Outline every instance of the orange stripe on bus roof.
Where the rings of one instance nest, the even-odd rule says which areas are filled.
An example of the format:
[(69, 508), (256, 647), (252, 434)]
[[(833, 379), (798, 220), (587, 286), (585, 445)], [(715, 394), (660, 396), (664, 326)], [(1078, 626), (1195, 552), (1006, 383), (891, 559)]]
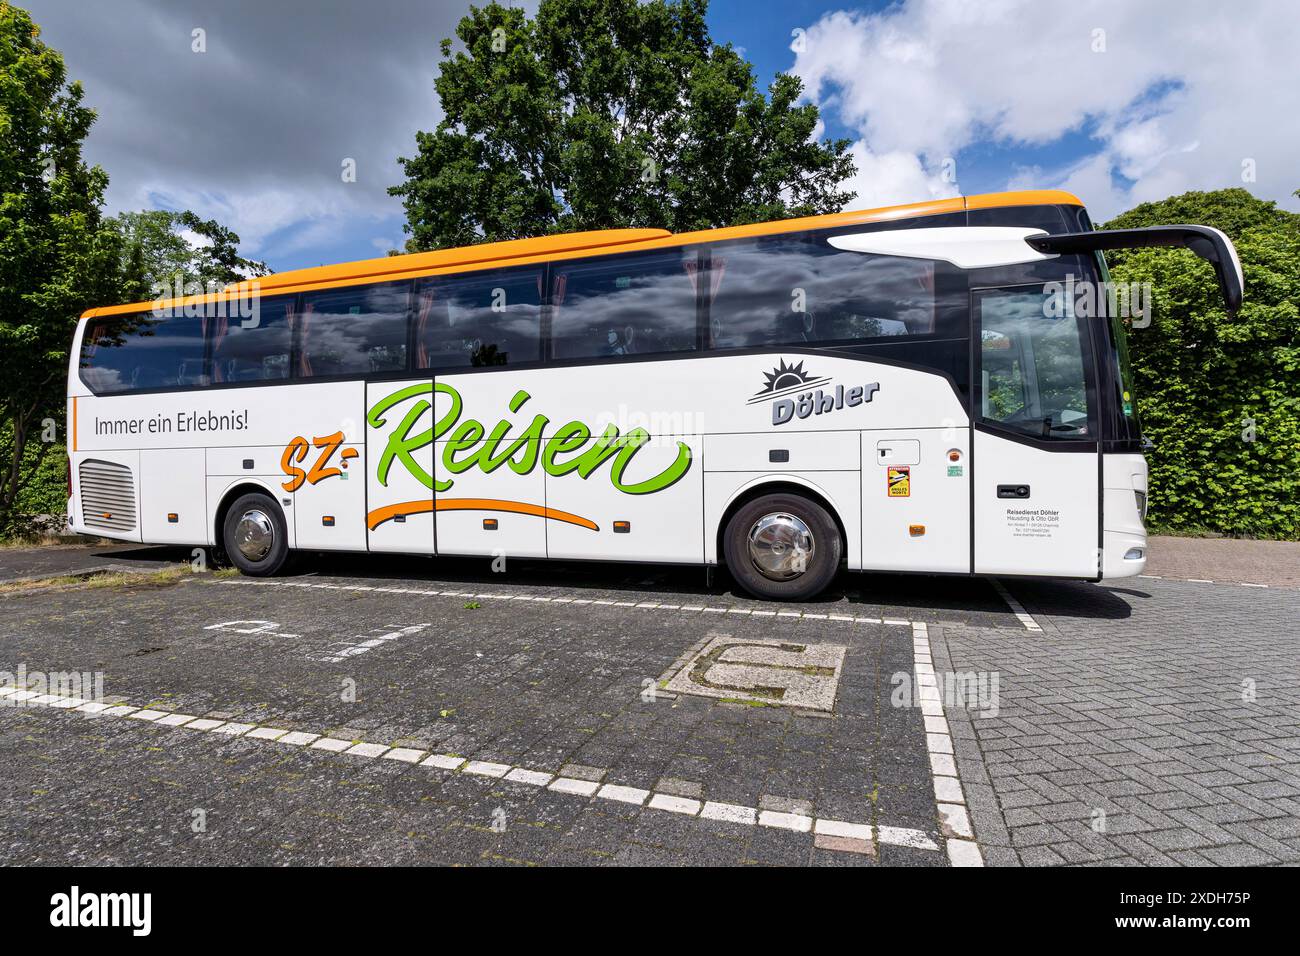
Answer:
[[(383, 281), (573, 258), (601, 251), (612, 253), (631, 247), (650, 249), (811, 229), (930, 216), (967, 210), (1030, 205), (1084, 205), (1074, 194), (1057, 190), (1031, 190), (946, 198), (917, 203), (673, 234), (663, 229), (611, 229), (529, 238), (336, 264), (279, 273), (256, 280), (259, 293), (281, 294)], [(161, 301), (163, 307), (180, 307), (227, 300), (250, 290), (252, 280), (235, 284), (218, 293)], [(89, 309), (81, 318), (137, 312), (153, 308), (154, 301)]]

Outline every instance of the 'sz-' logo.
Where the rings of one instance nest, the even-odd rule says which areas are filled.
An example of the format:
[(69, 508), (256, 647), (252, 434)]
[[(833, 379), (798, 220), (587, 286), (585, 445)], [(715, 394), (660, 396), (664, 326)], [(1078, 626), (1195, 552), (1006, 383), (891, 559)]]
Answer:
[[(343, 442), (343, 431), (338, 431), (329, 435), (314, 438), (310, 441), (300, 436), (293, 438), (285, 448), (281, 463), (283, 472), (290, 476), (290, 480), (281, 484), (287, 492), (294, 492), (305, 483), (314, 484), (324, 479), (341, 475), (349, 460), (358, 456), (358, 451), (353, 448), (344, 448), (339, 456), (339, 467), (325, 467)], [(296, 466), (306, 460), (313, 446), (322, 451), (308, 471)]]

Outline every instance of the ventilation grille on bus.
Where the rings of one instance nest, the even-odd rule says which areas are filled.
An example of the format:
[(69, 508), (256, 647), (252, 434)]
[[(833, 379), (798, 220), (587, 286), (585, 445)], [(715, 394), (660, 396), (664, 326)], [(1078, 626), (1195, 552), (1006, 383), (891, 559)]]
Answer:
[(89, 527), (112, 531), (128, 531), (134, 529), (136, 525), (134, 482), (130, 468), (120, 464), (96, 460), (84, 460), (79, 467), (80, 491), (84, 523)]

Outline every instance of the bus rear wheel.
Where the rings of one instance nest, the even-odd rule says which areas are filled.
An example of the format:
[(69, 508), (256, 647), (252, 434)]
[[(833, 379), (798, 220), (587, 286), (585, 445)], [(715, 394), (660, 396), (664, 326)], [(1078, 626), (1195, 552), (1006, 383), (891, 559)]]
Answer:
[(795, 601), (810, 599), (825, 589), (838, 571), (843, 551), (843, 542), (834, 520), (822, 505), (796, 494), (781, 493), (762, 496), (742, 506), (731, 518), (724, 534), (724, 551), (728, 569), (743, 589), (760, 598)]
[(284, 567), (289, 554), (286, 524), (281, 509), (274, 500), (265, 495), (250, 493), (236, 499), (226, 513), (223, 525), (222, 546), (231, 563), (243, 573), (252, 576), (272, 576)]

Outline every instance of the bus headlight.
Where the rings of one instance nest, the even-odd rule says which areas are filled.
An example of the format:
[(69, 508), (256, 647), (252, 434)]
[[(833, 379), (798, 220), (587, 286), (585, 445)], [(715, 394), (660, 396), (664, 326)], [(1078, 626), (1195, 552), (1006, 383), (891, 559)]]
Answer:
[(1147, 494), (1142, 491), (1135, 490), (1134, 492), (1140, 517), (1144, 522), (1147, 514)]

